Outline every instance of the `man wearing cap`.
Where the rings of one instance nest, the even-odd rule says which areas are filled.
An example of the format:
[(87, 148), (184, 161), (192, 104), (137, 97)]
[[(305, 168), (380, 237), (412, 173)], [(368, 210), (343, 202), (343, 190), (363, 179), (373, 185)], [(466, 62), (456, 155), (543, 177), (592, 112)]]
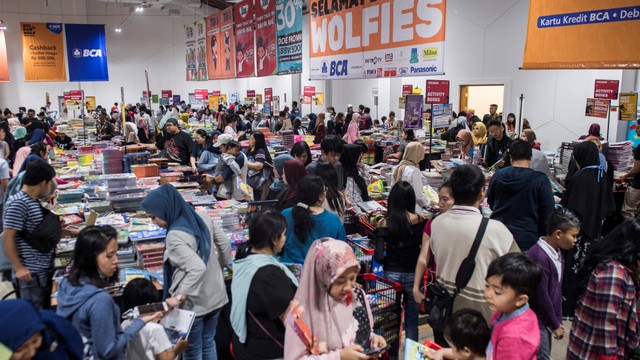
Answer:
[(169, 118), (164, 125), (163, 131), (163, 135), (158, 137), (155, 144), (151, 144), (146, 146), (148, 150), (160, 150), (164, 157), (170, 160), (168, 161), (178, 162), (182, 165), (189, 165), (190, 157), (190, 153), (193, 146), (193, 139), (186, 133), (181, 131), (178, 125), (178, 121), (174, 118)]
[[(222, 155), (220, 161), (217, 166), (214, 176), (206, 175), (207, 180), (219, 184), (225, 183), (226, 187), (232, 189), (233, 199), (241, 200), (245, 197), (240, 194), (239, 189), (235, 189), (235, 183), (232, 176), (240, 176), (245, 183), (248, 169), (246, 155), (241, 152), (240, 144), (236, 141), (234, 141), (232, 136), (228, 134), (221, 134), (213, 146), (219, 148)], [(213, 193), (215, 186), (210, 190)], [(228, 198), (225, 196), (218, 196), (222, 198)]]
[(347, 114), (353, 114), (353, 106), (352, 104), (348, 104), (347, 109)]

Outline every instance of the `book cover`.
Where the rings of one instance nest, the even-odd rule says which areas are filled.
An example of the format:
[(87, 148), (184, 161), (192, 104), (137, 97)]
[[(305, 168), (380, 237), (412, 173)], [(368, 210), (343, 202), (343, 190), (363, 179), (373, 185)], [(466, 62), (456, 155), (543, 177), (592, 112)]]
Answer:
[(404, 360), (429, 360), (431, 359), (420, 353), (420, 349), (426, 350), (427, 349), (438, 350), (442, 348), (442, 347), (428, 340), (426, 341), (424, 345), (407, 338), (405, 344)]
[(196, 316), (194, 312), (176, 308), (167, 313), (159, 323), (164, 326), (166, 332), (170, 340), (175, 345), (180, 337), (187, 339), (195, 318)]

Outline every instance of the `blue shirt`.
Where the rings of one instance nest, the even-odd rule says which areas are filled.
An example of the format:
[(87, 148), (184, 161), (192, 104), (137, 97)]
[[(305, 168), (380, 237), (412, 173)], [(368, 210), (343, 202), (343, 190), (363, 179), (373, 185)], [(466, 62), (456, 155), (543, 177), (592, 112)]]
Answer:
[(287, 263), (296, 263), (303, 264), (307, 253), (312, 243), (316, 240), (323, 237), (329, 237), (340, 240), (346, 241), (346, 232), (344, 227), (338, 216), (326, 210), (319, 214), (311, 215), (314, 223), (313, 229), (309, 231), (306, 241), (302, 243), (295, 234), (293, 217), (292, 216), (292, 208), (288, 208), (282, 211), (287, 223), (286, 240), (281, 261)]

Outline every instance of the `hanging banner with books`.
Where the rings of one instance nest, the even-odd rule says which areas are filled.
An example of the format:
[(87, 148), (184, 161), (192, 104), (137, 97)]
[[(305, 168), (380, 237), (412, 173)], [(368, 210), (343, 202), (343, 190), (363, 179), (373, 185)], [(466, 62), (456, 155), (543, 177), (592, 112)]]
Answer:
[(221, 41), (218, 42), (218, 53), (223, 55), (223, 61), (220, 74), (220, 78), (225, 79), (235, 78), (236, 74), (236, 63), (235, 59), (236, 55), (233, 22), (233, 7), (229, 7), (219, 12), (220, 20), (220, 29)]
[(256, 7), (256, 29), (257, 71), (257, 76), (267, 76), (277, 74), (276, 47), (276, 35), (275, 0), (257, 0)]
[(280, 75), (302, 73), (302, 41), (303, 37), (302, 32), (302, 12), (303, 2), (299, 0), (275, 0), (276, 6), (276, 22), (277, 44), (277, 74)]
[(206, 23), (206, 48), (207, 60), (208, 80), (220, 79), (222, 63), (222, 56), (219, 52), (219, 47), (218, 45), (221, 40), (219, 22), (220, 20), (219, 13), (211, 15), (205, 19)]
[(207, 67), (206, 30), (206, 21), (207, 20), (203, 19), (196, 22), (195, 26), (196, 32), (196, 50), (197, 72), (197, 81), (207, 81), (208, 79)]
[(637, 0), (620, 0), (612, 1), (590, 0), (558, 0), (554, 1), (540, 0), (530, 0), (527, 34), (522, 69), (623, 69), (640, 68), (640, 46), (637, 46), (637, 41), (640, 36), (640, 27), (637, 23), (640, 19), (640, 5)]
[(186, 37), (185, 42), (185, 49), (186, 71), (186, 81), (198, 81), (198, 76), (196, 54), (196, 23), (191, 23), (184, 26), (185, 34)]
[(637, 121), (638, 117), (637, 111), (638, 97), (638, 93), (620, 93), (619, 114), (619, 120), (626, 121)]
[(236, 47), (237, 77), (240, 78), (255, 76), (255, 70), (254, 31), (254, 9), (253, 0), (243, 0), (233, 6), (234, 11), (236, 42)]
[(22, 34), (23, 58), (25, 77), (25, 81), (67, 81), (65, 66), (63, 38), (62, 32), (64, 26), (60, 23), (20, 23)]
[(6, 49), (6, 42), (5, 37), (4, 30), (0, 29), (0, 82), (8, 82), (9, 80), (8, 63), (8, 59)]
[(312, 80), (436, 75), (443, 74), (446, 15), (446, 0), (437, 1), (411, 0), (350, 1), (342, 1), (310, 0), (310, 76)]
[(406, 106), (405, 117), (405, 128), (418, 129), (422, 128), (422, 119), (423, 95), (406, 95), (405, 108)]
[(106, 42), (105, 25), (89, 24), (65, 24), (65, 29), (67, 52), (67, 57), (69, 69), (69, 81), (109, 81)]

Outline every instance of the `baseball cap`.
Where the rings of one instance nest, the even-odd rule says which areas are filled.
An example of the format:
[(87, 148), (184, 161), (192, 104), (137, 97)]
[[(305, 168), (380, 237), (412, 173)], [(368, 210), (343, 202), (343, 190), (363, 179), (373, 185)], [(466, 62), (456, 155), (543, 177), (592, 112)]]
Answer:
[(350, 108), (348, 107), (353, 107), (353, 105), (352, 104), (348, 104), (347, 107)]
[(230, 141), (234, 140), (232, 136), (228, 134), (223, 134), (219, 135), (217, 140), (216, 143), (212, 146), (216, 147), (220, 147), (221, 145), (225, 145), (229, 143)]

